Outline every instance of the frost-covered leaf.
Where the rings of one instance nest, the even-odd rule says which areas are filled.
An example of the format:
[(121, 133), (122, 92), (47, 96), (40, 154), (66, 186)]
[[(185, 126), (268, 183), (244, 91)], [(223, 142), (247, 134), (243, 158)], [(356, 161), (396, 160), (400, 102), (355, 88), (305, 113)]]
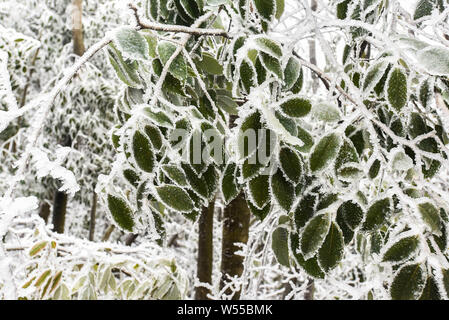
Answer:
[(299, 241), (298, 234), (294, 234), (290, 234), (290, 238), (291, 248), (296, 261), (303, 270), (310, 276), (314, 278), (323, 279), (325, 276), (325, 274), (321, 268), (318, 263), (318, 259), (316, 256), (305, 261), (303, 254), (299, 252)]
[(424, 286), (423, 292), (419, 300), (443, 300), (442, 297), (439, 287), (439, 286), (434, 276), (428, 276), (425, 287)]
[(314, 148), (310, 157), (310, 168), (312, 172), (317, 172), (327, 168), (336, 157), (338, 152), (341, 145), (341, 137), (335, 133), (332, 133), (322, 138)]
[(423, 17), (431, 15), (433, 10), (435, 7), (435, 0), (419, 0), (416, 5), (415, 11), (414, 12), (413, 19), (416, 20), (423, 18)]
[(404, 71), (400, 68), (394, 68), (390, 73), (387, 83), (386, 90), (386, 95), (388, 99), (389, 104), (398, 112), (402, 110), (406, 104), (408, 99), (408, 89), (407, 76)]
[(40, 252), (47, 246), (48, 242), (49, 241), (42, 241), (36, 244), (30, 249), (29, 254), (31, 257), (36, 255)]
[(340, 120), (341, 118), (341, 113), (337, 106), (331, 103), (325, 102), (321, 102), (316, 104), (315, 104), (312, 109), (312, 115), (317, 119), (326, 122), (336, 122)]
[(260, 52), (261, 61), (264, 67), (269, 71), (276, 75), (278, 79), (283, 79), (283, 71), (280, 64), (280, 61), (276, 58), (266, 53), (262, 52)]
[(284, 70), (284, 75), (285, 89), (290, 90), (293, 86), (298, 80), (301, 74), (301, 65), (297, 59), (293, 57), (290, 57), (286, 66)]
[(156, 191), (158, 195), (162, 202), (170, 208), (176, 211), (187, 213), (191, 212), (194, 208), (194, 204), (192, 200), (189, 196), (187, 192), (181, 188), (173, 185), (163, 185), (165, 186), (156, 187)]
[(289, 234), (287, 229), (285, 228), (280, 227), (275, 229), (272, 235), (272, 249), (275, 255), (277, 260), (280, 264), (284, 266), (289, 267), (288, 241), (288, 238)]
[(209, 193), (209, 189), (205, 180), (204, 177), (202, 177), (198, 176), (197, 172), (195, 172), (189, 164), (182, 164), (182, 169), (183, 169), (190, 186), (193, 191), (199, 196), (205, 199), (208, 199), (210, 194)]
[(134, 226), (134, 222), (131, 208), (129, 206), (125, 200), (119, 197), (109, 194), (107, 197), (108, 208), (113, 218), (118, 225), (123, 229), (130, 231), (132, 231)]
[(295, 197), (295, 192), (294, 185), (288, 181), (284, 176), (280, 170), (276, 170), (278, 171), (273, 175), (271, 177), (270, 183), (271, 191), (276, 201), (283, 210), (288, 212), (291, 208), (293, 204)]
[(342, 232), (336, 223), (332, 223), (323, 244), (321, 246), (318, 251), (318, 260), (321, 267), (326, 273), (336, 267), (343, 257), (344, 249), (344, 241)]
[(426, 108), (426, 109), (430, 107), (435, 97), (434, 84), (435, 86), (435, 80), (433, 77), (429, 77), (423, 81), (422, 82), (419, 89), (419, 100), (424, 108)]
[(395, 277), (390, 287), (390, 294), (393, 300), (417, 300), (421, 295), (425, 286), (427, 277), (427, 273), (424, 264), (412, 264), (410, 265), (406, 265), (400, 268), (398, 272), (395, 275)]
[(262, 17), (268, 20), (272, 20), (276, 13), (276, 0), (253, 0), (257, 11)]
[(395, 170), (402, 171), (406, 171), (412, 168), (413, 166), (413, 160), (402, 150), (395, 150), (394, 152), (393, 150), (392, 161), (392, 168)]
[(272, 40), (272, 39), (265, 37), (259, 37), (254, 39), (255, 44), (257, 49), (266, 53), (276, 58), (280, 59), (282, 56), (282, 50), (279, 44)]
[(129, 27), (121, 27), (116, 31), (115, 36), (115, 43), (118, 49), (126, 59), (134, 60), (143, 61), (150, 59), (149, 50), (149, 46), (144, 36), (143, 36), (137, 31), (133, 28)]
[(119, 79), (127, 85), (134, 88), (138, 88), (142, 87), (141, 82), (139, 75), (137, 71), (138, 67), (136, 61), (131, 62), (125, 61), (120, 51), (111, 43), (107, 48), (109, 59), (110, 63), (114, 69)]
[(281, 109), (284, 114), (290, 117), (297, 118), (306, 116), (310, 111), (312, 107), (312, 106), (309, 100), (303, 98), (292, 96), (294, 97), (288, 97), (282, 100), (279, 104), (280, 109)]
[(279, 161), (280, 167), (283, 172), (289, 180), (296, 184), (300, 181), (303, 171), (303, 165), (301, 159), (296, 152), (289, 148), (283, 147), (279, 153)]
[(344, 220), (344, 221), (351, 230), (354, 230), (359, 227), (362, 222), (364, 217), (364, 213), (363, 210), (359, 204), (353, 201), (347, 201), (342, 204), (338, 210), (341, 211), (342, 216)]
[(279, 20), (281, 17), (285, 9), (285, 0), (276, 0), (276, 11), (275, 18)]
[(262, 128), (261, 121), (261, 116), (259, 112), (255, 112), (250, 115), (246, 117), (243, 121), (239, 131), (238, 144), (240, 158), (244, 159), (248, 157), (256, 151), (258, 143), (258, 131)]
[(248, 190), (250, 194), (250, 199), (256, 207), (258, 209), (263, 209), (270, 200), (269, 181), (269, 175), (260, 175), (248, 182)]
[(307, 260), (313, 257), (317, 252), (324, 242), (328, 233), (331, 223), (331, 219), (330, 214), (320, 214), (309, 221), (302, 232), (300, 244), (301, 250), (304, 256), (304, 259)]
[(177, 166), (175, 165), (165, 165), (161, 167), (163, 168), (162, 169), (167, 176), (174, 182), (179, 186), (184, 187), (188, 186), (188, 184), (187, 179), (183, 170)]
[(299, 147), (300, 146), (295, 146), (296, 149), (301, 152), (306, 153), (310, 152), (314, 144), (314, 139), (310, 133), (307, 130), (302, 128), (301, 126), (296, 126), (297, 132), (297, 136), (304, 144), (303, 146)]
[(373, 203), (367, 211), (366, 218), (362, 226), (361, 230), (367, 232), (375, 231), (377, 229), (385, 223), (387, 219), (390, 215), (392, 211), (391, 202), (390, 198), (384, 198)]
[(374, 89), (385, 73), (389, 65), (388, 61), (383, 60), (383, 61), (377, 63), (373, 65), (368, 69), (364, 79), (363, 86), (363, 91), (368, 92), (369, 92)]
[(251, 88), (256, 86), (257, 82), (256, 74), (256, 70), (252, 63), (247, 59), (244, 59), (240, 65), (239, 74), (244, 88), (247, 93), (251, 92)]
[(422, 203), (418, 205), (418, 209), (420, 213), (423, 220), (434, 234), (438, 236), (441, 236), (442, 232), (442, 221), (438, 210), (432, 203), (428, 202), (424, 203)]
[(346, 163), (340, 167), (337, 171), (337, 176), (338, 174), (339, 179), (344, 181), (349, 182), (362, 178), (364, 173), (363, 170), (358, 163)]
[[(170, 73), (179, 80), (183, 81), (187, 79), (187, 65), (181, 52), (174, 59), (171, 64), (169, 68)], [(175, 52), (177, 48), (175, 44), (167, 41), (159, 41), (157, 48), (158, 54), (163, 65), (165, 66), (171, 57)]]
[(139, 168), (146, 172), (151, 173), (154, 169), (155, 163), (155, 159), (151, 144), (149, 140), (145, 135), (138, 131), (136, 131), (133, 136), (132, 145), (132, 149), (134, 158)]
[(419, 236), (412, 236), (410, 237), (403, 238), (396, 242), (384, 253), (383, 257), (383, 261), (395, 263), (401, 263), (407, 260), (413, 256), (417, 251), (419, 247)]
[(210, 74), (215, 75), (222, 75), (223, 73), (223, 67), (212, 55), (207, 53), (203, 53), (202, 58), (202, 60), (198, 62), (198, 66), (199, 65), (201, 69)]
[(433, 75), (442, 76), (449, 76), (449, 50), (442, 47), (429, 47), (418, 51), (417, 55), (417, 59), (420, 65), (429, 73)]
[(162, 111), (154, 111), (149, 107), (147, 107), (143, 109), (143, 114), (156, 124), (160, 126), (168, 128), (172, 128), (173, 126), (172, 120), (170, 118), (167, 114)]

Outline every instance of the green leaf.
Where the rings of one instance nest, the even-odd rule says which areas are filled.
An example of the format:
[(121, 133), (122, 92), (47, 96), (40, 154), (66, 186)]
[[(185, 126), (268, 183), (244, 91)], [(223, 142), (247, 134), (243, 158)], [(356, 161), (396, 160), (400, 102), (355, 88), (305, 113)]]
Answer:
[(286, 97), (288, 98), (282, 100), (279, 104), (280, 108), (284, 114), (290, 117), (297, 118), (306, 116), (310, 111), (312, 107), (310, 101), (302, 98), (296, 97)]
[(198, 62), (199, 67), (206, 72), (213, 75), (222, 75), (223, 73), (223, 67), (212, 55), (207, 53), (203, 53), (202, 56), (202, 60)]
[(188, 185), (187, 179), (185, 174), (183, 170), (177, 166), (175, 165), (163, 165), (162, 168), (163, 172), (167, 175), (167, 177), (180, 187), (187, 187)]
[(237, 196), (240, 192), (240, 191), (237, 185), (237, 167), (235, 163), (229, 163), (226, 167), (224, 171), (223, 176), (221, 180), (221, 189), (225, 203), (226, 204), (227, 204), (237, 197)]
[(247, 93), (250, 93), (252, 87), (254, 87), (257, 85), (256, 70), (252, 63), (248, 60), (244, 59), (240, 65), (239, 75), (243, 85), (243, 87)]
[(116, 31), (115, 36), (114, 42), (116, 45), (118, 50), (120, 50), (122, 54), (126, 59), (142, 61), (150, 60), (149, 50), (149, 46), (144, 36), (143, 36), (133, 28), (129, 27), (121, 27)]
[(358, 163), (347, 163), (337, 170), (337, 174), (340, 180), (347, 182), (351, 182), (355, 180), (358, 180), (363, 177), (364, 172), (363, 171)]
[(381, 163), (377, 158), (373, 163), (369, 170), (369, 176), (371, 179), (375, 179), (378, 175), (380, 171), (381, 165)]
[(427, 277), (427, 273), (423, 264), (412, 264), (410, 265), (406, 265), (400, 268), (396, 274), (390, 288), (390, 294), (393, 300), (417, 300), (421, 295), (425, 286)]
[(116, 73), (117, 77), (128, 86), (134, 88), (141, 88), (142, 86), (140, 78), (138, 72), (137, 73), (138, 66), (136, 61), (130, 62), (124, 60), (122, 55), (120, 51), (111, 43), (107, 48), (109, 60)]
[(30, 249), (29, 254), (31, 257), (36, 255), (46, 247), (48, 243), (48, 241), (43, 241), (36, 244)]
[(421, 216), (423, 220), (434, 234), (438, 236), (442, 236), (442, 221), (438, 210), (432, 203), (426, 202), (428, 203), (422, 203), (418, 205), (418, 209), (421, 214)]
[(261, 61), (264, 67), (269, 71), (276, 75), (278, 79), (283, 79), (283, 72), (282, 68), (278, 59), (266, 53), (262, 52), (260, 52)]
[(432, 0), (419, 0), (416, 6), (414, 14), (413, 19), (416, 20), (423, 18), (423, 17), (431, 15), (434, 8), (434, 1)]
[(310, 193), (305, 195), (304, 195), (300, 201), (295, 211), (295, 222), (298, 233), (300, 231), (299, 230), (305, 226), (308, 221), (312, 218), (315, 212), (315, 210), (314, 209), (317, 201), (317, 197), (314, 193)]
[(132, 147), (133, 155), (137, 165), (144, 171), (149, 173), (153, 172), (155, 164), (155, 160), (154, 155), (151, 144), (149, 140), (145, 135), (138, 131), (137, 130), (134, 134), (132, 142)]
[(162, 147), (163, 143), (163, 139), (162, 135), (160, 131), (156, 126), (148, 125), (146, 126), (145, 127), (145, 132), (146, 134), (150, 139), (152, 145), (156, 150), (160, 150)]
[(248, 201), (247, 203), (251, 213), (261, 220), (264, 220), (266, 216), (270, 213), (272, 207), (270, 203), (266, 205), (263, 209), (259, 209), (254, 206), (251, 201)]
[(238, 144), (240, 159), (244, 159), (247, 158), (254, 153), (257, 149), (258, 143), (259, 141), (258, 136), (258, 132), (262, 127), (261, 120), (261, 116), (259, 112), (255, 112), (245, 118), (242, 123), (239, 131)]
[(442, 273), (443, 277), (442, 281), (443, 281), (444, 288), (446, 291), (446, 295), (449, 296), (449, 269), (442, 269)]
[(367, 70), (364, 80), (363, 85), (363, 91), (367, 93), (374, 89), (374, 88), (379, 82), (382, 78), (386, 71), (389, 65), (389, 63), (388, 62), (384, 60), (373, 65)]
[[(174, 59), (169, 67), (169, 71), (173, 76), (182, 81), (185, 81), (187, 78), (187, 65), (181, 52)], [(170, 58), (174, 54), (177, 49), (176, 45), (170, 42), (166, 41), (160, 41), (158, 44), (157, 49), (161, 62), (165, 66)]]
[(289, 267), (289, 263), (288, 242), (288, 238), (289, 234), (287, 229), (279, 227), (275, 229), (272, 235), (272, 249), (275, 255), (277, 260), (280, 264), (284, 266)]
[(325, 272), (328, 272), (337, 266), (340, 261), (342, 260), (344, 251), (344, 241), (342, 232), (336, 223), (332, 223), (330, 227), (327, 235), (322, 245), (318, 251), (318, 260), (321, 267)]
[(183, 8), (188, 15), (193, 19), (197, 19), (200, 15), (201, 14), (200, 9), (196, 0), (180, 0), (180, 2)]
[(419, 236), (415, 235), (416, 236), (407, 237), (400, 240), (395, 243), (387, 250), (383, 256), (383, 261), (395, 263), (400, 263), (404, 262), (409, 259), (416, 254), (419, 247)]
[(318, 259), (316, 256), (307, 260), (305, 260), (303, 255), (298, 251), (299, 243), (298, 234), (290, 234), (290, 238), (291, 248), (296, 261), (301, 268), (310, 276), (314, 278), (320, 279), (324, 279), (325, 275), (318, 263)]
[(331, 103), (326, 102), (322, 102), (314, 105), (312, 111), (312, 116), (321, 121), (328, 122), (330, 123), (339, 121), (341, 118), (341, 113), (337, 106)]
[(255, 43), (258, 50), (270, 55), (275, 58), (280, 59), (282, 56), (282, 50), (280, 46), (274, 41), (268, 38), (264, 37), (259, 37), (254, 39), (254, 43)]
[(355, 230), (362, 222), (364, 217), (364, 213), (362, 208), (361, 208), (359, 204), (351, 200), (343, 203), (338, 210), (341, 211), (342, 216), (344, 220), (347, 225), (351, 230)]
[(346, 245), (350, 243), (354, 237), (355, 233), (347, 224), (344, 217), (342, 207), (340, 207), (337, 212), (336, 221), (342, 232), (344, 240), (344, 242)]
[(388, 81), (387, 80), (386, 94), (388, 101), (392, 108), (393, 108), (398, 112), (400, 112), (406, 104), (408, 99), (408, 90), (407, 77), (404, 71), (400, 68), (394, 68), (390, 73)]
[(301, 65), (297, 59), (293, 57), (290, 57), (286, 66), (284, 70), (284, 75), (285, 89), (288, 90), (292, 88), (292, 87), (297, 81), (300, 76), (301, 72)]
[(424, 68), (427, 72), (433, 75), (440, 76), (449, 76), (449, 50), (442, 47), (429, 47), (418, 51), (417, 55), (417, 59), (420, 66)]
[(205, 177), (199, 177), (198, 175), (192, 168), (189, 164), (182, 164), (182, 169), (183, 169), (187, 179), (191, 188), (194, 192), (196, 194), (204, 199), (208, 199), (209, 197), (209, 190), (206, 182), (204, 178)]
[(367, 232), (375, 231), (383, 225), (386, 221), (386, 220), (390, 215), (392, 211), (391, 201), (390, 198), (384, 198), (373, 203), (367, 211), (366, 218), (362, 226), (361, 230)]
[(429, 77), (422, 82), (419, 89), (419, 100), (424, 108), (426, 108), (426, 109), (430, 107), (435, 96), (434, 88), (435, 80), (433, 77)]
[(140, 180), (138, 174), (133, 170), (129, 169), (125, 169), (123, 172), (123, 175), (128, 182), (133, 186), (136, 188), (138, 188)]
[(269, 185), (269, 175), (259, 175), (248, 182), (248, 188), (250, 195), (250, 199), (258, 210), (263, 209), (270, 200)]
[(299, 183), (303, 173), (303, 165), (301, 159), (296, 152), (289, 148), (285, 147), (280, 150), (279, 157), (279, 162), (281, 169), (288, 179), (295, 184)]
[(276, 1), (274, 0), (254, 0), (254, 3), (257, 11), (261, 16), (267, 20), (271, 21), (274, 16), (275, 16), (276, 12)]
[(281, 17), (284, 11), (285, 7), (285, 0), (276, 0), (276, 11), (275, 18), (279, 20)]
[(134, 223), (132, 215), (132, 211), (124, 199), (108, 194), (107, 198), (107, 202), (108, 208), (114, 220), (121, 228), (126, 230), (132, 232), (134, 225)]
[(160, 199), (165, 205), (174, 210), (185, 213), (190, 213), (194, 208), (194, 204), (192, 200), (189, 196), (187, 192), (181, 188), (173, 185), (163, 185), (165, 186), (156, 187), (156, 191)]
[(313, 173), (317, 172), (327, 168), (336, 157), (338, 152), (341, 145), (342, 138), (334, 132), (322, 138), (315, 147), (310, 157), (310, 168)]
[(438, 284), (436, 280), (433, 276), (429, 276), (427, 279), (426, 284), (423, 290), (423, 292), (419, 300), (443, 300), (440, 291)]
[(152, 121), (159, 126), (160, 126), (168, 128), (172, 128), (173, 124), (170, 118), (165, 113), (161, 111), (157, 111), (157, 112), (152, 111), (150, 107), (147, 107), (143, 109), (143, 111), (144, 115), (150, 119)]
[(314, 142), (314, 140), (312, 136), (308, 131), (304, 129), (300, 126), (297, 126), (297, 137), (305, 144), (301, 147), (295, 146), (296, 149), (301, 152), (306, 153), (310, 152), (311, 148), (312, 149)]
[(216, 99), (216, 103), (218, 107), (231, 115), (238, 115), (238, 104), (230, 97), (223, 95), (217, 95)]
[(293, 204), (295, 197), (295, 189), (293, 185), (288, 181), (286, 179), (279, 169), (275, 174), (271, 176), (270, 184), (272, 193), (274, 197), (279, 205), (283, 210), (289, 212)]
[(302, 253), (303, 253), (305, 260), (312, 258), (317, 252), (324, 242), (328, 233), (330, 227), (331, 221), (330, 214), (321, 214), (311, 219), (305, 227), (301, 237), (300, 245)]

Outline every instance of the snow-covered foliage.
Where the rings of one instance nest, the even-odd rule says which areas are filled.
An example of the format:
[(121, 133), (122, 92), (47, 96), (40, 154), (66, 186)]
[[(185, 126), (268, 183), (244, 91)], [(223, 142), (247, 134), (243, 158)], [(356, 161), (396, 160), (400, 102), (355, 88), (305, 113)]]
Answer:
[[(198, 297), (198, 288), (205, 288), (209, 298), (218, 299), (449, 299), (449, 147), (449, 3), (437, 0), (400, 1), (384, 0), (242, 0), (145, 0), (128, 3), (121, 1), (85, 1), (84, 35), (89, 49), (81, 59), (71, 55), (70, 1), (12, 1), (0, 6), (0, 15), (5, 17), (0, 35), (0, 123), (2, 150), (0, 224), (0, 298), (55, 299), (90, 298), (113, 299), (169, 299)], [(69, 194), (69, 227), (64, 235), (53, 233), (37, 214), (37, 207), (56, 190)], [(98, 224), (105, 229), (110, 221), (118, 229), (113, 240), (121, 242), (122, 231), (137, 235), (135, 247), (82, 240), (88, 232), (89, 210), (96, 210), (96, 195), (99, 199)], [(197, 245), (211, 247), (210, 256), (201, 256)], [(203, 262), (213, 267), (201, 282)], [(20, 7), (23, 18), (20, 22), (10, 13)], [(239, 267), (227, 269), (227, 258)]]

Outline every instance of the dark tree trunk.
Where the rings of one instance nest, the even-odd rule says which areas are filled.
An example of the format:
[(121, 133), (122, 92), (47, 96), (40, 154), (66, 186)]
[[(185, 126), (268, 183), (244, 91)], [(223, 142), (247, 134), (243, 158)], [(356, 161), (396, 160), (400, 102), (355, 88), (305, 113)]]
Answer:
[[(222, 275), (220, 286), (222, 289), (229, 282), (228, 278), (242, 275), (244, 267), (243, 265), (244, 257), (235, 254), (240, 248), (234, 244), (238, 243), (242, 243), (246, 244), (248, 240), (250, 216), (250, 212), (243, 192), (224, 209), (223, 216), (223, 228), (222, 251), (221, 271)], [(240, 299), (240, 290), (239, 290), (232, 295), (232, 300), (236, 300)], [(231, 295), (233, 291), (228, 288), (224, 293), (228, 295)]]
[(56, 190), (54, 198), (53, 215), (52, 219), (53, 227), (53, 231), (57, 232), (58, 233), (64, 233), (65, 217), (66, 216), (67, 200), (68, 196), (65, 192), (57, 191)]
[(97, 195), (94, 190), (92, 198), (92, 201), (90, 215), (89, 235), (89, 241), (93, 241), (94, 239), (96, 218), (97, 200)]
[[(60, 233), (64, 233), (64, 229), (66, 214), (68, 196), (67, 193), (60, 191), (56, 191), (54, 195), (53, 214), (52, 219), (53, 227), (53, 231)], [(61, 144), (65, 147), (71, 146), (72, 142), (70, 136), (65, 136), (63, 139), (64, 142)]]
[[(205, 283), (212, 284), (213, 253), (213, 225), (215, 205), (215, 200), (210, 202), (209, 207), (203, 207), (199, 222), (198, 254), (197, 265), (197, 276), (200, 282)], [(203, 287), (197, 287), (195, 293), (195, 300), (209, 300), (207, 295), (210, 294), (210, 289)]]
[(45, 201), (41, 203), (39, 211), (39, 215), (47, 224), (48, 220), (50, 213), (50, 205)]

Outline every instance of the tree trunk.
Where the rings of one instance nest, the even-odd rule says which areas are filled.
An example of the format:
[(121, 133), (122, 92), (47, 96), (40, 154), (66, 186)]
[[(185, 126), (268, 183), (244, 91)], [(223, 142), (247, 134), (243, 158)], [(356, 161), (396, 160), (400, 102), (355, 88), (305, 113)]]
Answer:
[(39, 215), (47, 224), (48, 220), (50, 213), (50, 206), (48, 202), (45, 201), (41, 203), (39, 211)]
[[(212, 284), (213, 253), (213, 225), (215, 205), (215, 199), (209, 203), (209, 207), (203, 207), (199, 222), (198, 254), (197, 265), (197, 276), (200, 282), (205, 283)], [(209, 300), (207, 295), (211, 293), (209, 289), (204, 287), (196, 287), (195, 296), (195, 300)]]
[(52, 219), (53, 227), (53, 231), (57, 232), (58, 233), (64, 233), (65, 217), (66, 216), (67, 200), (68, 196), (65, 192), (57, 191), (56, 190), (54, 198), (53, 215)]
[[(243, 265), (244, 257), (234, 253), (241, 249), (234, 244), (241, 243), (247, 244), (249, 232), (250, 212), (247, 205), (244, 193), (243, 192), (235, 199), (224, 209), (223, 216), (223, 228), (222, 251), (222, 256), (221, 267), (222, 277), (220, 283), (220, 288), (224, 288), (229, 281), (229, 277), (239, 277), (242, 275), (244, 267)], [(240, 298), (240, 289), (233, 294), (233, 289), (228, 288), (224, 293), (228, 295), (232, 295), (231, 300), (237, 300)]]
[(84, 54), (85, 50), (83, 34), (82, 15), (82, 0), (73, 0), (73, 14), (72, 12), (73, 20), (73, 27), (72, 32), (74, 52), (76, 55), (81, 56)]
[(89, 236), (89, 241), (93, 241), (94, 240), (95, 228), (95, 224), (97, 204), (97, 195), (95, 191), (93, 193), (91, 208), (90, 217)]

